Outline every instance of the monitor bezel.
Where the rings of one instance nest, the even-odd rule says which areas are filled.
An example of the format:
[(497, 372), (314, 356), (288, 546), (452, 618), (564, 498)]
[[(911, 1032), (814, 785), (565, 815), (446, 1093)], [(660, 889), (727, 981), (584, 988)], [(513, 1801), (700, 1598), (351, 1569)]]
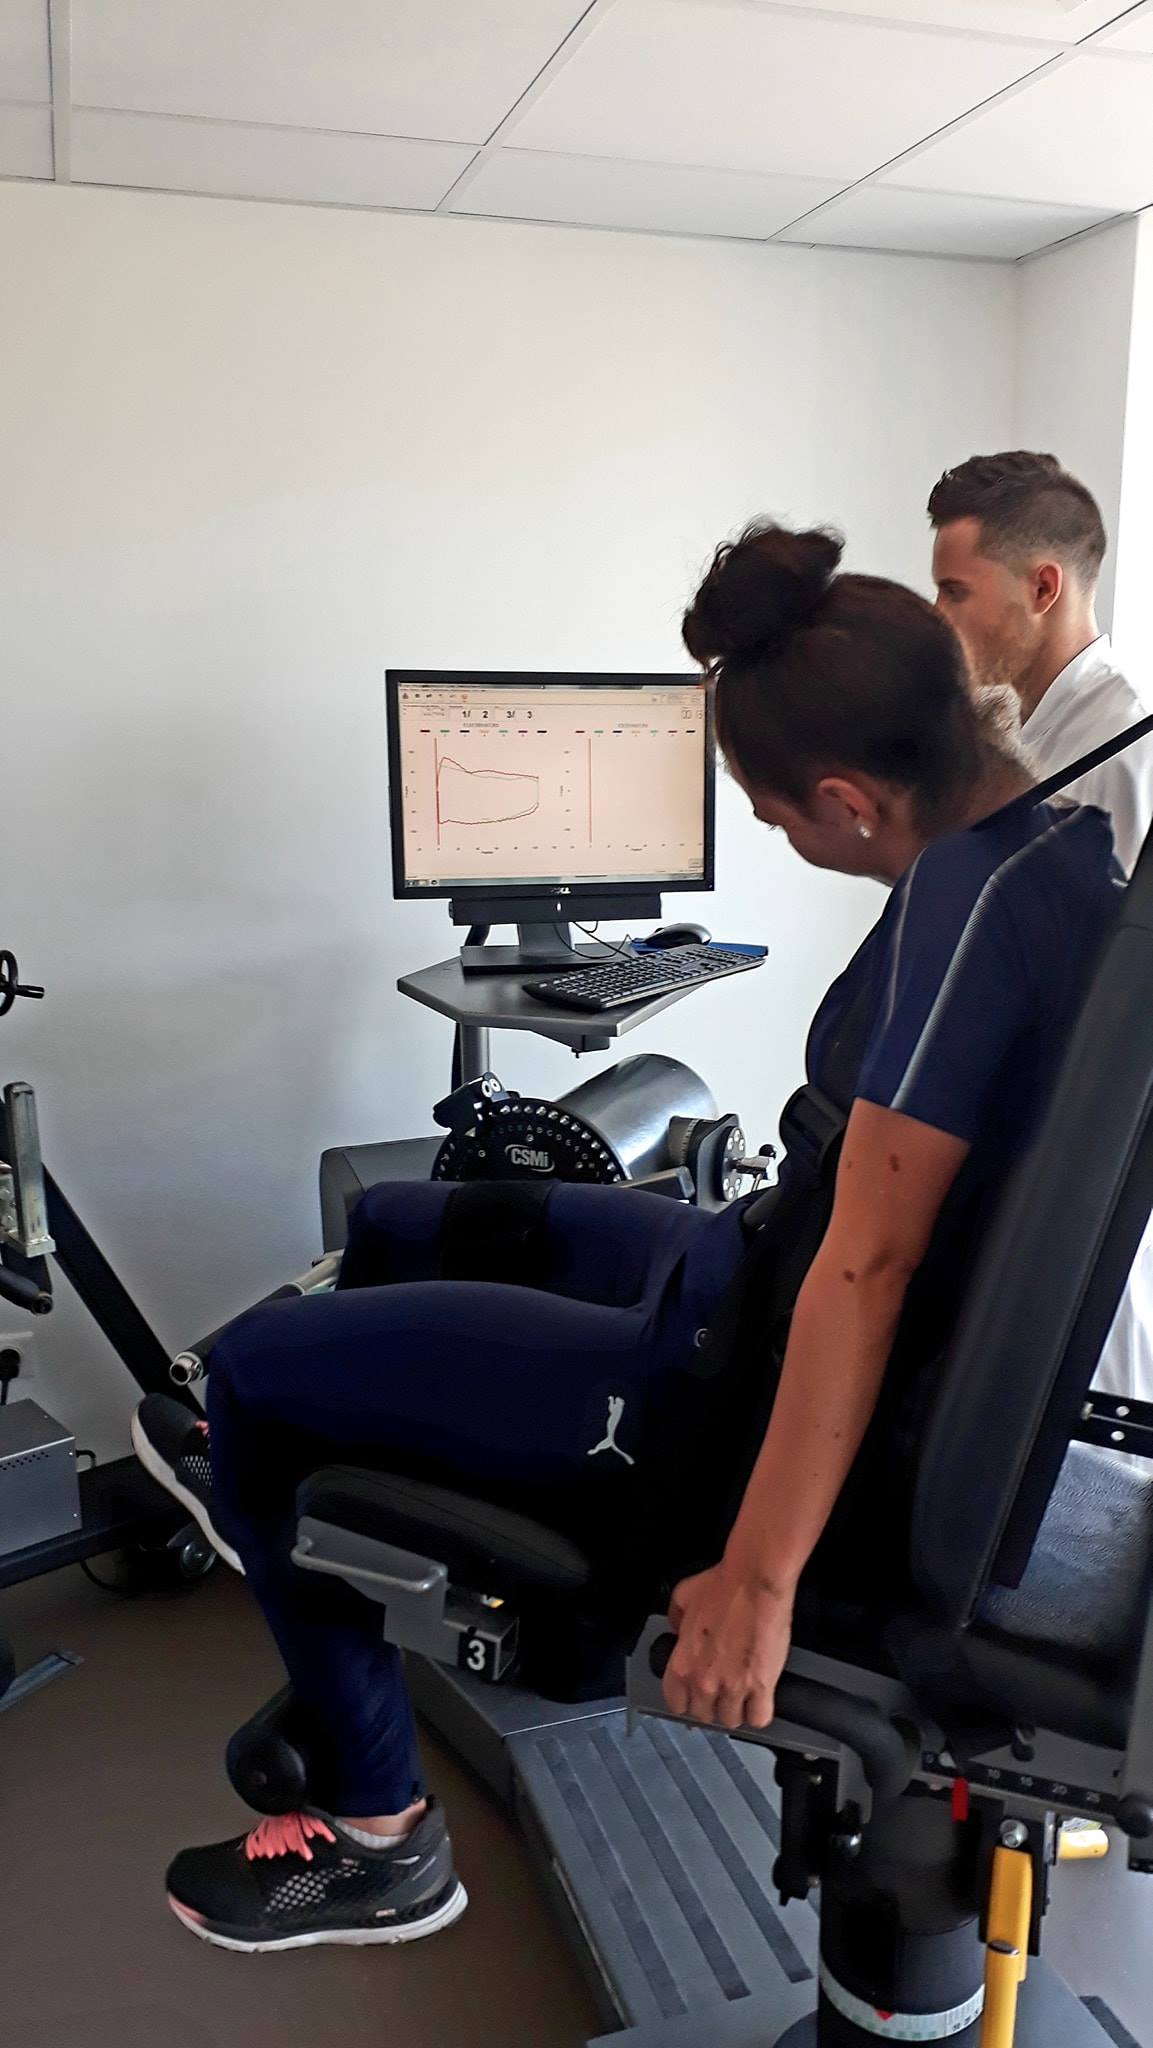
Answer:
[[(715, 737), (712, 693), (699, 674), (619, 674), (582, 671), (568, 672), (388, 669), (385, 674), (387, 723), (390, 827), (394, 900), (413, 901), (451, 899), (463, 903), (500, 896), (527, 901), (556, 898), (559, 885), (575, 907), (583, 896), (632, 898), (651, 893), (706, 893), (715, 887)], [(400, 785), (399, 692), (402, 686), (415, 684), (458, 687), (470, 684), (523, 689), (526, 685), (539, 686), (584, 684), (619, 689), (669, 688), (696, 689), (701, 695), (705, 722), (704, 789), (704, 871), (701, 879), (687, 880), (680, 877), (630, 877), (618, 881), (578, 880), (570, 883), (486, 882), (482, 881), (428, 885), (406, 879), (402, 806), (391, 798)]]

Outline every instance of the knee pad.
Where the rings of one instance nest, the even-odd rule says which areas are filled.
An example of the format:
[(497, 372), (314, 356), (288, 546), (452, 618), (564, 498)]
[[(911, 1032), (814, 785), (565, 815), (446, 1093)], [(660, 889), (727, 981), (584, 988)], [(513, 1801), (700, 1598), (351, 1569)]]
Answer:
[(441, 1274), (444, 1279), (536, 1286), (544, 1283), (547, 1265), (548, 1240), (545, 1213), (554, 1185), (536, 1182), (462, 1182), (453, 1191), (446, 1205), (441, 1236)]

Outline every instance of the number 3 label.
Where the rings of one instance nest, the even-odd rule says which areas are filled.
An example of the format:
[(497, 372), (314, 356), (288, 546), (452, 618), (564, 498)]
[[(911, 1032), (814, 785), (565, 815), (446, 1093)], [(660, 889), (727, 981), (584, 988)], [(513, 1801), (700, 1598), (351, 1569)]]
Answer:
[(474, 1635), (468, 1643), (464, 1661), (468, 1670), (482, 1676), (487, 1672), (489, 1661), (489, 1651), (484, 1639), (478, 1635)]

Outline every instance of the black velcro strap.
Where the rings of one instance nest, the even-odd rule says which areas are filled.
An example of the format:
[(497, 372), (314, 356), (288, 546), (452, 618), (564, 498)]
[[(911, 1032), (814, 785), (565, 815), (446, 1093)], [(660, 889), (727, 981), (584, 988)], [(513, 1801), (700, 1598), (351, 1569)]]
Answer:
[(785, 1107), (780, 1122), (780, 1131), (792, 1172), (799, 1168), (810, 1177), (812, 1185), (819, 1185), (835, 1171), (847, 1122), (846, 1112), (815, 1084), (808, 1083), (794, 1093)]
[(553, 1183), (524, 1181), (492, 1182), (463, 1182), (454, 1189), (446, 1205), (441, 1234), (441, 1274), (444, 1279), (531, 1286), (543, 1284), (547, 1258), (546, 1207), (553, 1191)]

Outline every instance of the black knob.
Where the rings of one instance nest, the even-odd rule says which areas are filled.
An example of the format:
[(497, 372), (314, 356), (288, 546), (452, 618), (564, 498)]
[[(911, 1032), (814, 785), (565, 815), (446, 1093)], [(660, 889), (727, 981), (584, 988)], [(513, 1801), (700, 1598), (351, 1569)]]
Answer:
[(0, 955), (0, 1016), (7, 1014), (18, 997), (37, 1000), (42, 999), (45, 992), (42, 987), (22, 984), (19, 979), (19, 969), (14, 955), (9, 950), (1, 950)]
[(1121, 1800), (1116, 1811), (1116, 1820), (1119, 1827), (1132, 1839), (1140, 1841), (1153, 1838), (1153, 1799), (1131, 1792)]

